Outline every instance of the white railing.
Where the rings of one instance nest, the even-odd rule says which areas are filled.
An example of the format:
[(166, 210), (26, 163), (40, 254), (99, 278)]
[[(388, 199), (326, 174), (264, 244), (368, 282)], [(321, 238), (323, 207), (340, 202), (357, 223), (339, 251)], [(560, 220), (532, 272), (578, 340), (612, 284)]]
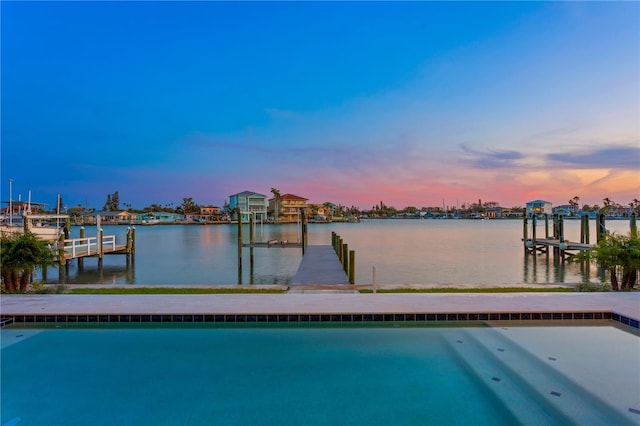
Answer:
[[(72, 255), (73, 258), (81, 255), (88, 255), (99, 254), (100, 250), (98, 242), (98, 237), (84, 237), (82, 238), (77, 238), (64, 240), (64, 251)], [(116, 247), (115, 235), (109, 235), (107, 236), (103, 236), (102, 243), (103, 250), (109, 248), (114, 251)]]
[(103, 249), (105, 249), (109, 247), (110, 246), (112, 250), (115, 250), (116, 246), (115, 235), (109, 235), (107, 236), (103, 236)]

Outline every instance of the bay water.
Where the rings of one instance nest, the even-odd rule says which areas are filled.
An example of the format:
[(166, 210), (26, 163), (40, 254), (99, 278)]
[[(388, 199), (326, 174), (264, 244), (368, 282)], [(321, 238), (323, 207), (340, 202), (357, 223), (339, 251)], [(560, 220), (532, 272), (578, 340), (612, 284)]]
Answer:
[[(355, 253), (355, 284), (373, 284), (375, 274), (375, 284), (427, 284), (441, 286), (480, 286), (571, 283), (599, 280), (597, 267), (555, 260), (552, 255), (525, 256), (522, 239), (523, 225), (521, 220), (397, 220), (389, 219), (347, 223), (308, 224), (308, 243), (331, 245), (331, 232), (337, 232)], [(86, 258), (82, 269), (72, 260), (67, 274), (61, 279), (56, 268), (49, 267), (46, 283), (87, 284), (143, 284), (166, 285), (231, 284), (289, 284), (294, 276), (302, 257), (301, 248), (263, 247), (255, 248), (253, 269), (249, 260), (249, 248), (244, 248), (242, 275), (238, 270), (237, 225), (172, 225), (136, 226), (136, 260), (128, 265), (124, 255), (106, 255), (101, 271), (97, 266), (97, 258)], [(300, 226), (295, 224), (257, 224), (255, 228), (256, 241), (283, 240), (300, 241)], [(571, 241), (580, 241), (580, 220), (565, 220), (565, 237)], [(124, 244), (127, 226), (103, 226), (104, 235), (115, 235), (118, 244)], [(607, 230), (626, 235), (629, 231), (629, 221), (607, 221)], [(85, 236), (96, 236), (95, 226), (85, 226)], [(249, 228), (247, 223), (243, 228), (244, 241), (248, 244)], [(80, 226), (73, 226), (71, 238), (79, 237)], [(544, 236), (544, 223), (538, 223), (537, 236)], [(595, 222), (591, 221), (591, 243), (595, 242)]]

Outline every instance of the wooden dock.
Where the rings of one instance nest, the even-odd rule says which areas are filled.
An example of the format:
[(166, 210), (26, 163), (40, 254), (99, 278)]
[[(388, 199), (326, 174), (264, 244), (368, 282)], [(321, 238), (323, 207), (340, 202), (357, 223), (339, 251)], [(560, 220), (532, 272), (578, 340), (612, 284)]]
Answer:
[(115, 235), (110, 235), (102, 237), (102, 244), (99, 244), (98, 237), (92, 237), (68, 239), (62, 240), (58, 246), (59, 251), (58, 258), (62, 257), (66, 260), (88, 257), (94, 257), (107, 254), (129, 254), (131, 250), (129, 244), (116, 244)]
[(527, 250), (526, 254), (549, 254), (549, 248), (551, 248), (555, 256), (560, 256), (562, 260), (566, 260), (570, 258), (581, 251), (593, 249), (596, 245), (590, 244), (573, 242), (551, 238), (542, 238), (544, 239), (529, 240), (525, 241), (525, 250)]
[[(591, 244), (572, 242), (564, 240), (563, 250), (589, 250), (595, 247), (595, 245)], [(561, 248), (562, 241), (558, 239), (550, 239), (544, 238), (546, 239), (536, 239), (535, 244), (543, 246), (547, 246)]]
[[(117, 254), (126, 256), (126, 260), (127, 266), (133, 265), (135, 258), (135, 226), (127, 229), (126, 239), (125, 244), (117, 244), (115, 235), (104, 235), (101, 228), (98, 229), (98, 235), (93, 237), (85, 237), (84, 230), (82, 226), (79, 238), (68, 238), (68, 229), (59, 239), (56, 244), (50, 245), (55, 254), (55, 260), (58, 264), (59, 279), (62, 284), (65, 280), (65, 276), (69, 271), (69, 264), (72, 260), (76, 259), (79, 269), (84, 268), (84, 258), (97, 258), (98, 262), (98, 269), (103, 270), (103, 256)], [(43, 268), (43, 277), (46, 281), (46, 268)]]
[[(593, 249), (596, 245), (590, 244), (589, 227), (589, 220), (588, 216), (581, 216), (580, 242), (575, 242), (565, 239), (564, 226), (564, 218), (560, 215), (554, 214), (552, 218), (552, 229), (550, 229), (549, 216), (546, 214), (543, 215), (544, 225), (544, 238), (538, 238), (536, 230), (538, 219), (536, 215), (524, 218), (523, 227), (523, 235), (524, 251), (525, 255), (549, 254), (551, 247), (554, 258), (561, 258), (563, 261), (569, 259), (581, 251), (585, 251)], [(596, 220), (596, 238), (598, 242), (606, 236), (605, 220), (604, 215), (600, 214)]]
[(309, 245), (307, 248), (292, 282), (293, 285), (300, 284), (349, 284), (348, 278), (343, 266), (339, 260), (334, 249), (331, 245)]

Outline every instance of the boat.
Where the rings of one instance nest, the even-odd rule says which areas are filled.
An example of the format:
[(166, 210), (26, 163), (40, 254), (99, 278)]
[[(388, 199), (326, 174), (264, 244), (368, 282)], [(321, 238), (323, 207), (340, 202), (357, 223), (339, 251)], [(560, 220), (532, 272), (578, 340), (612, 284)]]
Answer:
[(35, 235), (37, 239), (51, 243), (57, 241), (64, 231), (63, 227), (58, 225), (60, 221), (68, 219), (70, 215), (54, 214), (33, 215), (25, 214), (21, 216), (4, 217), (0, 225), (0, 232), (2, 236), (21, 235), (27, 231)]

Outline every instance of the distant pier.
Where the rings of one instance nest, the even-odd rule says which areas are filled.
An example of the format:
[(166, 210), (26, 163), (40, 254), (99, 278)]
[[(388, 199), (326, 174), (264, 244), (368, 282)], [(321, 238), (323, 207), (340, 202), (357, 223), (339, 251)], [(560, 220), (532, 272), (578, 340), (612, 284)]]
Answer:
[[(544, 214), (541, 219), (535, 215), (529, 217), (525, 217), (523, 223), (523, 231), (524, 255), (544, 254), (548, 255), (551, 248), (554, 258), (560, 258), (564, 261), (569, 259), (573, 256), (581, 251), (590, 250), (596, 247), (597, 244), (590, 244), (589, 217), (585, 215), (580, 217), (581, 224), (580, 231), (580, 241), (570, 241), (565, 238), (564, 227), (564, 218), (560, 215), (553, 215), (550, 222), (549, 214)], [(607, 232), (605, 224), (605, 214), (599, 214), (596, 218), (596, 243), (606, 238)], [(544, 221), (544, 239), (537, 235), (537, 223), (540, 219)], [(636, 216), (631, 216), (630, 223), (632, 228), (635, 226)]]

